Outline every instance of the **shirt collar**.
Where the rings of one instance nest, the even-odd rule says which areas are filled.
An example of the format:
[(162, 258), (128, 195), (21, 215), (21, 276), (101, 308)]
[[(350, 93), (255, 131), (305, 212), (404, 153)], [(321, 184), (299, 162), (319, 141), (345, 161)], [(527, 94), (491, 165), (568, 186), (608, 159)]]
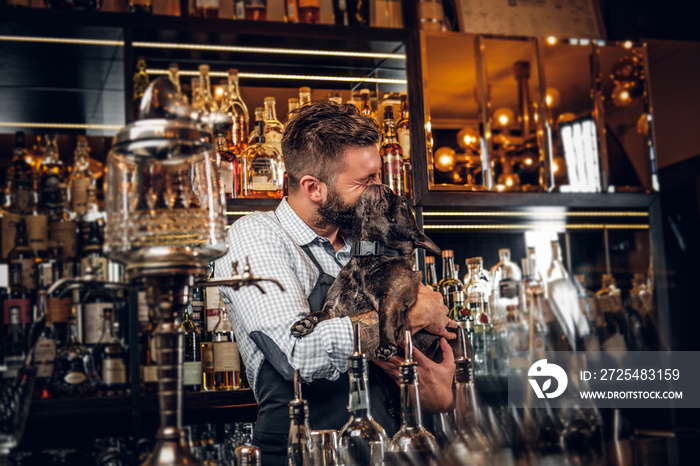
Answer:
[[(330, 240), (318, 234), (296, 214), (287, 201), (286, 197), (282, 199), (275, 212), (280, 222), (286, 231), (299, 246), (304, 246), (313, 242), (318, 239), (322, 242), (328, 242), (330, 245)], [(339, 252), (344, 252), (347, 248), (348, 252), (353, 240), (343, 237), (345, 245)]]

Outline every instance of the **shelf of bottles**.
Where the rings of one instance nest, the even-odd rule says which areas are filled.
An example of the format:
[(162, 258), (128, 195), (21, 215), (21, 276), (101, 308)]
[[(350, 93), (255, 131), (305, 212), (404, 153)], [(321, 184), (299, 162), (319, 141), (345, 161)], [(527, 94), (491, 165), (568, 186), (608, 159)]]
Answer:
[(426, 137), (419, 158), (426, 161), (428, 191), (604, 193), (634, 192), (638, 193), (658, 191), (651, 94), (647, 76), (645, 43), (607, 42), (601, 40), (521, 37), (421, 32), (421, 65), (424, 106), (421, 110)]

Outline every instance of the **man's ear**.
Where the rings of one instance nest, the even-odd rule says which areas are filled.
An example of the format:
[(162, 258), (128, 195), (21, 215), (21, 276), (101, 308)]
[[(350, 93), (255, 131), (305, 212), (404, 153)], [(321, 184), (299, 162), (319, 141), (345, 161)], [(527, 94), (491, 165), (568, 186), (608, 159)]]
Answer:
[(315, 203), (319, 204), (325, 201), (327, 197), (327, 185), (311, 175), (305, 175), (300, 180), (300, 189), (308, 199)]

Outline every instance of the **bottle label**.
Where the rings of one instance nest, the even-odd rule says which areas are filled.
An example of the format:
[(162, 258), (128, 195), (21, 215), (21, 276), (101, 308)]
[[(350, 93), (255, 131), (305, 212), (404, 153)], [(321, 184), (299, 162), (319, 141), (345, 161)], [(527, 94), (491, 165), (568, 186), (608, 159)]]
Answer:
[(146, 299), (146, 291), (138, 291), (137, 296), (137, 307), (138, 321), (141, 327), (142, 328), (146, 328), (150, 320), (149, 317), (149, 308)]
[(67, 322), (71, 313), (72, 301), (71, 297), (56, 298), (58, 297), (49, 297), (47, 301), (47, 319), (49, 322), (56, 323)]
[(53, 372), (56, 353), (56, 343), (54, 339), (45, 337), (40, 337), (35, 346), (35, 351), (34, 356), (37, 363), (37, 377), (44, 378), (49, 378)]
[(202, 385), (202, 361), (190, 361), (183, 363), (183, 385)]
[(62, 204), (62, 199), (59, 187), (61, 180), (59, 173), (50, 173), (45, 175), (42, 181), (41, 201), (47, 209), (59, 209)]
[(141, 367), (141, 371), (142, 381), (145, 383), (157, 382), (158, 380), (157, 365), (145, 365)]
[(213, 9), (218, 9), (219, 7), (219, 0), (196, 0), (196, 8)]
[(499, 289), (500, 297), (508, 299), (516, 298), (519, 294), (519, 285), (518, 281), (511, 279), (504, 279), (499, 282)]
[(25, 259), (14, 259), (10, 261), (10, 264), (19, 264), (21, 268), (22, 285), (30, 290), (37, 290), (36, 264), (33, 258), (27, 258)]
[(203, 372), (207, 372), (214, 373), (214, 356), (212, 348), (212, 343), (208, 342), (206, 343), (202, 343), (202, 353), (201, 351), (202, 359), (202, 368)]
[(299, 6), (299, 8), (320, 8), (320, 0), (298, 0)]
[(21, 355), (16, 355), (12, 356), (5, 356), (4, 361), (6, 369), (3, 373), (3, 378), (14, 378), (18, 375), (20, 370), (24, 364), (25, 356)]
[(80, 263), (81, 271), (84, 275), (91, 262), (94, 267), (98, 267), (96, 275), (99, 280), (106, 280), (107, 276), (108, 266), (108, 262), (107, 258), (102, 256), (98, 257), (89, 257), (81, 258)]
[(408, 129), (398, 128), (397, 131), (397, 136), (398, 142), (401, 147), (404, 159), (406, 160), (410, 160), (410, 132)]
[(71, 210), (79, 215), (85, 213), (87, 210), (88, 195), (87, 190), (91, 183), (90, 178), (79, 178), (71, 181), (71, 187), (70, 191), (71, 197)]
[(75, 372), (70, 372), (64, 376), (64, 381), (67, 383), (71, 385), (77, 385), (81, 384), (86, 381), (87, 378), (85, 374), (81, 372), (79, 372), (73, 371)]
[(107, 385), (126, 384), (126, 368), (122, 358), (110, 358), (103, 360), (102, 375), (102, 382)]
[(219, 341), (212, 343), (213, 358), (214, 368), (214, 372), (221, 372), (240, 371), (240, 359), (237, 342), (227, 342)]
[(27, 230), (28, 246), (33, 249), (39, 251), (46, 251), (48, 248), (48, 219), (46, 215), (42, 214), (38, 215), (29, 215), (25, 217), (25, 222)]
[(7, 326), (12, 323), (10, 318), (13, 308), (17, 309), (19, 317), (19, 323), (24, 324), (32, 324), (32, 313), (31, 300), (27, 298), (28, 299), (6, 299), (4, 303), (4, 322)]
[(8, 254), (14, 247), (16, 231), (16, 223), (20, 221), (21, 217), (19, 214), (8, 212), (3, 214), (1, 222), (2, 234), (2, 259), (6, 259)]
[(63, 222), (52, 222), (50, 226), (52, 240), (60, 241), (62, 243), (63, 253), (66, 258), (75, 258), (78, 253), (78, 228), (76, 223), (72, 221), (65, 221)]
[(221, 161), (220, 172), (221, 183), (226, 197), (231, 197), (233, 192), (233, 165), (231, 162)]
[(111, 302), (102, 302), (100, 303), (87, 303), (83, 304), (83, 343), (87, 345), (92, 345), (98, 342), (102, 334), (104, 318), (104, 313), (105, 309), (110, 309), (113, 311), (115, 305)]

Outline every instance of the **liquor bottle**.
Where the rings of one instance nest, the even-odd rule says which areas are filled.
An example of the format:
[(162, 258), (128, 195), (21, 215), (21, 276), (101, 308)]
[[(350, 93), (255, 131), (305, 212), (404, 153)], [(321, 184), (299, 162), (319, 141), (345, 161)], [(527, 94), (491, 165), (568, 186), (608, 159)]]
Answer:
[(200, 97), (200, 109), (205, 113), (212, 113), (218, 111), (218, 107), (214, 99), (211, 88), (210, 71), (209, 65), (203, 64), (199, 66)]
[(452, 306), (449, 310), (449, 315), (453, 320), (457, 321), (459, 326), (466, 329), (473, 329), (473, 320), (470, 313), (469, 307), (465, 303), (465, 293), (460, 289), (459, 291), (454, 291), (452, 295)]
[(436, 438), (423, 427), (418, 384), (418, 365), (413, 359), (412, 341), (410, 331), (406, 331), (404, 335), (406, 358), (399, 367), (400, 381), (401, 413), (401, 427), (392, 439), (389, 446), (389, 451), (397, 464), (407, 464), (438, 465), (439, 449)]
[(7, 369), (3, 373), (3, 378), (15, 378), (19, 373), (20, 369), (24, 366), (26, 355), (26, 338), (25, 333), (22, 328), (21, 317), (21, 310), (19, 306), (12, 305), (8, 307), (6, 312), (7, 324), (7, 330), (3, 340), (2, 348), (3, 362)]
[(254, 125), (253, 129), (250, 133), (248, 139), (248, 146), (256, 143), (261, 132), (259, 130), (259, 123), (262, 122), (264, 126), (264, 116), (265, 112), (263, 107), (256, 107), (254, 111), (255, 118), (254, 121)]
[(193, 324), (197, 329), (201, 339), (206, 332), (206, 303), (205, 292), (206, 288), (200, 287), (192, 287), (191, 289), (190, 306), (191, 304), (190, 318)]
[(535, 360), (541, 359), (545, 356), (546, 344), (546, 327), (542, 311), (542, 301), (544, 298), (544, 284), (538, 275), (534, 248), (528, 248), (527, 256), (521, 260), (522, 276), (523, 274), (522, 285), (521, 316), (526, 319), (526, 323), (528, 330), (528, 347), (531, 357)]
[(81, 273), (85, 274), (88, 268), (92, 267), (96, 276), (100, 280), (107, 280), (108, 261), (102, 250), (102, 233), (99, 221), (90, 221), (88, 224), (88, 234), (87, 243), (83, 248), (80, 255), (80, 265)]
[(180, 81), (180, 74), (179, 67), (177, 63), (170, 63), (168, 70), (168, 78), (173, 84), (175, 86), (178, 98), (183, 99), (186, 103), (188, 100), (187, 96), (183, 93)]
[(191, 13), (192, 16), (204, 18), (219, 18), (220, 0), (194, 0), (194, 7)]
[(288, 105), (287, 120), (285, 124), (285, 129), (296, 115), (296, 113), (300, 107), (299, 99), (295, 97), (288, 99)]
[(129, 0), (128, 9), (129, 13), (149, 14), (153, 14), (153, 9), (152, 0)]
[(308, 104), (310, 104), (311, 100), (311, 91), (310, 87), (300, 87), (299, 90), (299, 103), (300, 107), (302, 107)]
[(199, 330), (195, 325), (191, 318), (192, 312), (185, 311), (181, 326), (185, 335), (184, 342), (183, 381), (183, 389), (186, 391), (201, 391), (202, 382), (201, 337)]
[(335, 25), (349, 26), (351, 23), (351, 17), (348, 8), (348, 4), (353, 0), (333, 0), (333, 20)]
[(489, 271), (492, 278), (493, 288), (491, 296), (491, 312), (493, 321), (504, 321), (507, 317), (507, 308), (510, 306), (520, 306), (520, 283), (522, 279), (522, 274), (520, 269), (515, 263), (510, 260), (511, 254), (509, 249), (499, 249), (499, 262), (494, 265)]
[(479, 416), (479, 409), (473, 379), (472, 361), (468, 356), (468, 346), (469, 341), (463, 329), (458, 329), (458, 345), (462, 350), (460, 355), (455, 358), (455, 417), (457, 434), (445, 449), (445, 455), (450, 464), (490, 464), (491, 453), (488, 439), (481, 430)]
[(399, 0), (372, 0), (370, 3), (371, 7), (370, 18), (370, 26), (375, 27), (387, 27), (400, 28), (404, 27), (402, 8), (402, 2)]
[(298, 0), (298, 10), (299, 22), (303, 23), (312, 24), (316, 24), (320, 22), (320, 0)]
[(543, 302), (543, 313), (548, 330), (549, 344), (550, 349), (554, 351), (570, 351), (576, 348), (574, 319), (580, 320), (574, 312), (578, 311), (578, 293), (575, 286), (561, 260), (559, 241), (551, 241), (552, 257), (546, 276), (546, 298)]
[(377, 128), (377, 129), (381, 131), (381, 128), (377, 119), (376, 114), (373, 109), (370, 100), (370, 90), (365, 88), (360, 90), (361, 100), (360, 113), (365, 116), (371, 119)]
[(453, 308), (452, 297), (454, 292), (462, 290), (463, 286), (460, 280), (454, 277), (454, 250), (447, 249), (442, 251), (442, 278), (438, 283), (438, 290), (442, 293), (444, 302), (448, 309)]
[[(82, 336), (84, 345), (91, 347), (99, 341), (103, 334), (104, 325), (103, 320), (108, 311), (112, 320), (114, 316), (114, 297), (107, 289), (96, 286), (88, 289), (82, 301), (82, 310), (83, 314), (82, 325)], [(90, 269), (83, 268), (83, 274), (89, 273)]]
[(139, 120), (141, 99), (149, 83), (149, 77), (146, 71), (146, 64), (144, 56), (138, 57), (136, 66), (137, 70), (133, 77), (133, 95), (134, 117), (134, 121)]
[(36, 340), (34, 347), (34, 360), (37, 368), (36, 379), (34, 390), (34, 397), (41, 399), (49, 398), (48, 383), (51, 377), (53, 371), (57, 348), (57, 334), (48, 314), (48, 302), (47, 289), (38, 290), (36, 307), (37, 311), (37, 317), (36, 322), (44, 320), (44, 325)]
[(654, 304), (653, 303), (653, 294), (648, 285), (648, 281), (643, 273), (635, 273), (632, 282), (633, 287), (630, 291), (630, 309), (638, 315), (641, 322), (642, 338), (647, 349), (656, 350), (658, 347), (658, 334), (656, 328), (656, 324), (653, 315)]
[(340, 431), (339, 450), (340, 463), (345, 466), (350, 466), (372, 464), (377, 460), (377, 455), (382, 460), (387, 447), (388, 441), (385, 431), (372, 417), (370, 407), (368, 372), (368, 360), (361, 347), (359, 323), (354, 323), (354, 350), (349, 359), (349, 379), (350, 387), (348, 407), (350, 414), (349, 420)]
[(625, 339), (626, 330), (626, 324), (620, 289), (616, 286), (616, 282), (611, 274), (606, 273), (602, 275), (602, 286), (595, 294), (597, 313), (600, 319), (598, 323), (598, 331), (602, 349), (606, 351), (627, 351), (628, 349)]
[(238, 347), (230, 320), (222, 299), (219, 304), (219, 320), (212, 333), (212, 347), (214, 371), (214, 376), (215, 390), (222, 391), (236, 390), (240, 389), (240, 356)]
[(262, 21), (267, 21), (267, 0), (244, 0), (245, 20)]
[(405, 195), (404, 189), (405, 187), (404, 175), (403, 156), (401, 148), (396, 139), (392, 107), (386, 105), (384, 115), (384, 139), (380, 150), (380, 154), (382, 158), (382, 182), (391, 188), (394, 193), (398, 195)]
[(81, 134), (78, 138), (77, 146), (74, 155), (74, 162), (70, 176), (69, 181), (70, 198), (71, 202), (70, 209), (75, 215), (80, 216), (86, 212), (87, 207), (88, 195), (87, 190), (89, 185), (94, 184), (94, 174), (90, 171), (89, 158), (90, 149), (86, 137)]
[(309, 415), (309, 409), (308, 402), (301, 398), (301, 377), (298, 368), (294, 374), (294, 399), (290, 401), (289, 406), (290, 425), (288, 437), (287, 457), (289, 466), (312, 466), (313, 448), (311, 440), (311, 432), (308, 421)]
[(493, 345), (491, 327), (491, 321), (488, 310), (488, 296), (490, 295), (489, 288), (479, 277), (481, 266), (481, 262), (480, 258), (472, 258), (467, 260), (467, 264), (469, 272), (469, 280), (464, 287), (467, 297), (467, 306), (469, 310), (470, 320), (474, 323), (469, 338), (473, 346), (474, 355), (473, 353), (474, 375), (490, 375), (493, 363), (492, 352)]
[(402, 151), (404, 162), (404, 169), (405, 191), (410, 199), (413, 197), (413, 186), (412, 167), (410, 149), (410, 126), (408, 102), (406, 92), (400, 92), (400, 115), (395, 124), (397, 139)]
[(154, 322), (153, 309), (148, 306), (148, 319), (145, 324), (145, 328), (139, 333), (139, 365), (140, 387), (142, 393), (152, 393), (157, 391), (158, 385), (158, 380), (156, 344), (155, 331), (156, 333), (156, 326)]
[(285, 14), (284, 18), (285, 22), (298, 23), (299, 21), (299, 0), (285, 0)]
[(36, 252), (37, 256), (37, 262), (42, 260), (48, 248), (49, 231), (48, 224), (49, 215), (40, 202), (40, 195), (36, 181), (31, 194), (31, 200), (28, 211), (25, 212), (23, 218), (26, 226), (28, 246)]
[(36, 252), (28, 246), (27, 232), (24, 220), (20, 220), (16, 225), (15, 242), (14, 248), (10, 250), (7, 256), (7, 260), (10, 268), (14, 266), (19, 268), (21, 272), (21, 279), (23, 286), (31, 292), (37, 289), (38, 284), (36, 272), (37, 256)]
[(78, 226), (73, 217), (67, 210), (68, 203), (67, 196), (68, 188), (65, 183), (59, 183), (59, 189), (62, 200), (60, 207), (53, 211), (49, 221), (50, 243), (55, 247), (60, 246), (62, 257), (72, 261), (76, 259), (78, 254)]
[(236, 155), (231, 149), (230, 142), (227, 140), (226, 133), (222, 128), (216, 128), (216, 136), (215, 141), (218, 155), (220, 159), (220, 167), (219, 171), (222, 190), (226, 199), (237, 198), (240, 191), (239, 185), (240, 175), (240, 161)]
[(526, 374), (529, 367), (529, 332), (527, 324), (523, 319), (519, 308), (514, 305), (509, 305), (506, 310), (505, 333), (499, 340), (500, 349), (495, 353), (503, 362), (499, 367), (501, 368), (499, 375), (508, 375), (508, 372), (512, 370)]
[(114, 312), (113, 307), (103, 307), (102, 333), (92, 351), (96, 370), (100, 377), (100, 382), (98, 388), (101, 394), (105, 396), (118, 396), (128, 394), (127, 376), (128, 356), (127, 350), (119, 338), (115, 335), (114, 322)]
[(12, 159), (6, 173), (8, 197), (5, 201), (10, 203), (3, 209), (2, 218), (2, 259), (6, 258), (8, 253), (14, 246), (16, 224), (24, 214), (30, 210), (34, 185), (34, 177), (31, 166), (27, 160), (27, 151), (25, 145), (25, 136), (23, 132), (16, 132), (15, 137), (15, 146)]
[(436, 291), (439, 291), (438, 281), (436, 271), (435, 262), (435, 258), (432, 256), (426, 255), (425, 258), (426, 285)]
[(23, 284), (22, 275), (22, 266), (18, 263), (11, 263), (9, 266), (9, 293), (3, 302), (4, 318), (4, 325), (11, 325), (11, 310), (16, 309), (19, 313), (19, 324), (23, 334), (27, 334), (32, 324), (32, 313), (33, 299), (32, 294), (28, 288)]
[(73, 310), (69, 319), (68, 336), (66, 343), (58, 349), (54, 363), (54, 369), (49, 384), (49, 391), (52, 398), (61, 398), (74, 397), (87, 398), (95, 395), (98, 387), (99, 377), (95, 371), (91, 352), (79, 342), (75, 311)]
[[(61, 290), (56, 290), (46, 297), (46, 317), (47, 325), (51, 325), (55, 334), (55, 341), (57, 346), (64, 344), (68, 336), (68, 324), (73, 305), (72, 295), (68, 293), (61, 295)], [(62, 278), (63, 270), (59, 261), (55, 261), (52, 265), (52, 276), (51, 283), (55, 282)], [(48, 286), (44, 289), (48, 292)]]
[(276, 101), (274, 97), (264, 97), (264, 120), (265, 128), (264, 126), (265, 142), (271, 145), (281, 154), (282, 153), (281, 142), (284, 131), (284, 125), (276, 118)]
[(242, 187), (243, 191), (243, 197), (252, 198), (282, 198), (283, 179), (279, 179), (279, 167), (282, 162), (281, 155), (275, 147), (266, 143), (265, 134), (265, 123), (263, 119), (256, 122), (256, 142), (248, 147), (243, 154), (243, 164), (244, 182)]
[(224, 111), (233, 119), (232, 133), (229, 138), (235, 148), (236, 155), (240, 155), (247, 148), (249, 129), (249, 112), (246, 105), (241, 96), (239, 84), (239, 79), (238, 70), (233, 68), (228, 70), (228, 100)]

